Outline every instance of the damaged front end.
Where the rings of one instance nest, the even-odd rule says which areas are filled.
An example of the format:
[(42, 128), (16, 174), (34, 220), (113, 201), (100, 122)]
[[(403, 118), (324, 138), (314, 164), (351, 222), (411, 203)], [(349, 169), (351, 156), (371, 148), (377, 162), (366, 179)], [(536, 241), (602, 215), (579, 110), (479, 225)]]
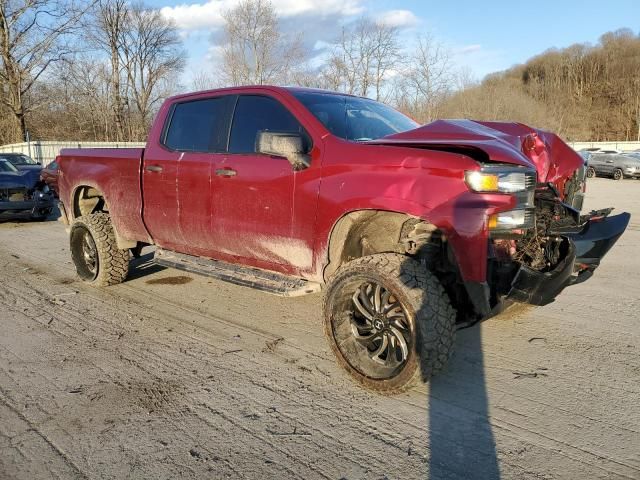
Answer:
[[(604, 256), (626, 229), (630, 216), (627, 212), (612, 217), (610, 209), (581, 215), (585, 191), (586, 167), (583, 159), (557, 135), (519, 123), (464, 120), (439, 120), (412, 130), (388, 136), (369, 143), (449, 152), (464, 155), (475, 160), (480, 168), (466, 171), (464, 179), (470, 191), (477, 195), (475, 202), (464, 202), (464, 208), (452, 211), (447, 221), (467, 218), (459, 211), (471, 208), (485, 216), (482, 230), (471, 228), (471, 222), (459, 221), (455, 232), (450, 232), (449, 242), (454, 250), (460, 272), (456, 282), (463, 284), (473, 321), (489, 317), (498, 312), (510, 301), (541, 305), (549, 304), (565, 287), (589, 279)], [(483, 251), (474, 250), (472, 246), (483, 243)], [(470, 255), (475, 259), (475, 263), (467, 261)], [(488, 251), (484, 249), (484, 241), (488, 241)]]
[(53, 195), (48, 186), (38, 183), (31, 188), (18, 184), (12, 184), (0, 183), (0, 217), (14, 216), (15, 215), (29, 213), (32, 218), (37, 219), (42, 219), (50, 215), (53, 209), (54, 203)]
[[(560, 194), (552, 184), (541, 184), (536, 188), (534, 200), (535, 207), (534, 228), (512, 232), (508, 235), (493, 235), (490, 244), (489, 275), (491, 279), (493, 303), (498, 304), (506, 300), (542, 306), (550, 303), (566, 287), (589, 278), (604, 256), (626, 229), (630, 216), (627, 212), (610, 217), (611, 208), (583, 215), (571, 205), (560, 199)], [(576, 195), (565, 195), (565, 200), (571, 202)]]

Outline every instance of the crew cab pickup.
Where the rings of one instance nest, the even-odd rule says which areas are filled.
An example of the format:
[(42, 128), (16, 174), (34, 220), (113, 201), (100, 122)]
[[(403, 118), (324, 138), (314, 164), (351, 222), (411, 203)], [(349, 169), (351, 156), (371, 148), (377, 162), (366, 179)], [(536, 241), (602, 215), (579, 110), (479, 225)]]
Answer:
[(144, 149), (65, 149), (58, 158), (62, 221), (69, 225), (71, 254), (80, 278), (97, 285), (112, 285), (126, 280), (130, 257), (146, 245), (154, 245), (157, 263), (288, 296), (324, 291), (323, 316), (326, 336), (341, 366), (364, 386), (379, 391), (398, 391), (430, 376), (448, 361), (456, 328), (491, 316), (512, 301), (545, 306), (567, 286), (588, 279), (629, 223), (629, 214), (610, 215), (610, 209), (580, 214), (585, 190), (584, 160), (554, 134), (516, 123), (442, 120), (422, 126), (390, 107), (365, 98), (312, 89), (258, 86), (205, 91), (168, 98), (160, 108)]

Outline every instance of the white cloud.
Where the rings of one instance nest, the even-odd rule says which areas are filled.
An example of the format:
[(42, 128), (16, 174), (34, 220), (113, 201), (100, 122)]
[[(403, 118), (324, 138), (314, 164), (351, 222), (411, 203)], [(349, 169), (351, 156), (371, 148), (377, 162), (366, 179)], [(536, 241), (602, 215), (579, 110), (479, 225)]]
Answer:
[(477, 52), (481, 50), (482, 48), (483, 47), (479, 44), (471, 44), (473, 45), (468, 45), (460, 47), (454, 48), (454, 54), (459, 55), (464, 55)]
[(210, 45), (205, 56), (206, 61), (214, 63), (219, 61), (222, 59), (224, 52), (224, 47), (220, 45)]
[(391, 27), (402, 28), (416, 26), (419, 22), (419, 20), (414, 13), (408, 10), (390, 10), (382, 13), (376, 16), (377, 23)]
[[(204, 3), (183, 4), (172, 7), (163, 7), (160, 12), (166, 17), (174, 20), (179, 28), (186, 30), (211, 29), (217, 29), (223, 25), (222, 13), (238, 4), (240, 0), (210, 0)], [(281, 18), (310, 14), (322, 16), (334, 15), (339, 16), (350, 16), (359, 14), (363, 12), (362, 0), (271, 0), (276, 12)]]

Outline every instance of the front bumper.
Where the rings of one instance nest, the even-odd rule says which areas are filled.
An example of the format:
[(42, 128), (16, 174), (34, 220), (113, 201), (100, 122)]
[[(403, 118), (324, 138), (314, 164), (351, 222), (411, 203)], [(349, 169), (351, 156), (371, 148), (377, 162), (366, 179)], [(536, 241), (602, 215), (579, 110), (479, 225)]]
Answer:
[(540, 272), (532, 269), (526, 266), (521, 266), (511, 284), (511, 289), (507, 295), (507, 299), (517, 302), (535, 305), (545, 305), (553, 301), (558, 294), (569, 284), (574, 271), (574, 267), (576, 256), (575, 251), (575, 247), (571, 241), (567, 241), (566, 247), (567, 252), (564, 258), (553, 270), (546, 272)]
[(567, 286), (578, 283), (590, 278), (604, 256), (624, 232), (630, 220), (630, 214), (626, 212), (615, 216), (597, 215), (589, 219), (578, 233), (566, 233), (567, 247), (567, 252), (564, 258), (551, 272), (538, 272), (525, 266), (521, 267), (513, 280), (507, 299), (523, 303), (528, 303), (534, 305), (545, 305), (553, 301), (558, 294)]
[(31, 212), (32, 215), (37, 216), (43, 213), (50, 213), (53, 209), (54, 203), (52, 194), (43, 194), (41, 198), (37, 196), (29, 200), (19, 201), (4, 201), (0, 202), (0, 215), (4, 215), (18, 213)]
[(508, 292), (491, 301), (491, 287), (485, 282), (465, 282), (466, 290), (477, 314), (482, 318), (487, 318), (502, 310), (505, 302), (517, 302), (540, 306), (551, 303), (567, 286), (580, 283), (590, 278), (604, 256), (624, 232), (630, 220), (630, 214), (624, 213), (614, 216), (608, 216), (608, 211), (596, 213), (584, 222), (578, 231), (565, 233), (561, 235), (566, 239), (564, 257), (552, 271), (540, 272), (523, 265), (518, 270), (513, 278)]

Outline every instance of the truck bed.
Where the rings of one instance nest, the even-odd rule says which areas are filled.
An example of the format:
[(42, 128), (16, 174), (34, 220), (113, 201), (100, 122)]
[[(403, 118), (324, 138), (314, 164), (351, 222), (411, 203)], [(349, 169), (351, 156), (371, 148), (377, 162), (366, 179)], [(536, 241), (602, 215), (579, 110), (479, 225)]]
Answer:
[(60, 196), (66, 205), (74, 205), (74, 197), (82, 186), (94, 187), (99, 185), (101, 191), (105, 197), (115, 229), (123, 238), (141, 241), (149, 241), (149, 236), (142, 219), (142, 209), (143, 205), (141, 185), (141, 171), (144, 148), (93, 148), (91, 149), (63, 149), (58, 158), (62, 174), (59, 180)]

